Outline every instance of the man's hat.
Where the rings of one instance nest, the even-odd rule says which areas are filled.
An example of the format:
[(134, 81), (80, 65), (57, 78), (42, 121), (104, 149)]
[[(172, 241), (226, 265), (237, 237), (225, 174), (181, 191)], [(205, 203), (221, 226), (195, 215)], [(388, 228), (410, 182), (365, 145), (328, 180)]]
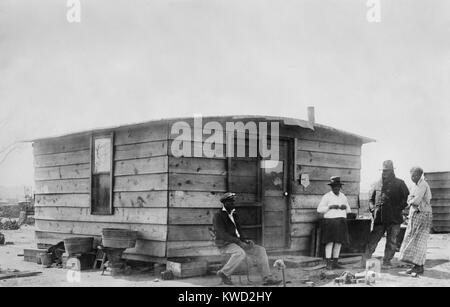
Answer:
[(227, 200), (234, 199), (236, 195), (237, 194), (230, 192), (228, 192), (224, 194), (220, 199), (220, 200), (222, 203), (226, 201)]
[(384, 161), (382, 166), (382, 170), (392, 170), (394, 169), (393, 162), (392, 160), (388, 160)]
[(337, 185), (341, 186), (344, 184), (341, 181), (341, 180), (339, 176), (332, 176), (330, 179), (330, 183), (327, 184), (331, 186), (335, 186)]

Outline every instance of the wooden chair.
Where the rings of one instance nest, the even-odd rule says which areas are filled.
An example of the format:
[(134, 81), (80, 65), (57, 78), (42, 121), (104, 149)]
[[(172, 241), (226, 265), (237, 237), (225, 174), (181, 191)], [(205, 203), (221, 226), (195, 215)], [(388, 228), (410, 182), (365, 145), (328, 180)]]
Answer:
[(107, 253), (103, 250), (103, 246), (99, 245), (97, 249), (96, 259), (95, 260), (93, 265), (93, 269), (97, 269), (99, 262), (100, 264), (100, 270), (102, 271), (101, 275), (105, 275), (104, 274), (106, 268), (105, 263), (107, 259), (106, 254)]
[[(232, 276), (238, 276), (239, 278), (239, 283), (242, 284), (242, 277), (244, 274), (247, 278), (247, 283), (252, 285), (252, 281), (249, 276), (250, 266), (248, 257), (246, 257), (245, 260), (239, 266), (232, 274)], [(231, 254), (227, 253), (222, 253), (219, 251), (221, 253), (221, 257), (218, 263), (209, 263), (209, 266), (215, 268), (208, 270), (212, 273), (216, 274), (227, 262), (231, 256)], [(215, 230), (211, 227), (208, 228), (211, 238), (212, 241), (215, 241), (216, 237)]]

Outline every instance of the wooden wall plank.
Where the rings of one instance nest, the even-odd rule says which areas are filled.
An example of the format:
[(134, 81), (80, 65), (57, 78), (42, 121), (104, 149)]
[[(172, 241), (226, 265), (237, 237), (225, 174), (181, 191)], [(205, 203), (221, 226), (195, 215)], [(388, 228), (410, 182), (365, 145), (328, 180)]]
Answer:
[(311, 151), (327, 153), (343, 154), (361, 156), (361, 146), (358, 145), (342, 144), (327, 142), (304, 140), (299, 139), (297, 143), (297, 150), (307, 151)]
[(429, 185), (431, 189), (446, 189), (450, 188), (450, 180), (427, 180), (427, 182)]
[(144, 240), (137, 240), (135, 248), (130, 248), (125, 251), (124, 254), (130, 255), (134, 254), (139, 255), (144, 255), (158, 257), (165, 257), (166, 255), (166, 247), (167, 243), (162, 241)]
[(64, 221), (46, 220), (38, 220), (36, 222), (36, 228), (38, 231), (51, 232), (55, 232), (71, 234), (80, 234), (85, 235), (102, 236), (102, 228), (114, 228), (134, 230), (138, 232), (138, 239), (150, 240), (165, 241), (167, 237), (167, 225), (138, 224), (128, 223), (119, 223), (97, 222)]
[(160, 141), (167, 140), (168, 130), (167, 123), (162, 123), (158, 124), (151, 124), (131, 127), (126, 129), (120, 130), (115, 133), (115, 145), (120, 145), (141, 143), (153, 141)]
[(146, 208), (156, 207), (163, 208), (167, 207), (167, 191), (152, 191), (148, 192), (144, 191), (145, 192), (115, 192), (113, 198), (113, 206), (117, 207)]
[(447, 223), (450, 219), (450, 213), (436, 213), (434, 214), (433, 215), (433, 221), (447, 221)]
[(83, 164), (79, 164), (63, 166), (49, 167), (35, 168), (35, 173), (34, 177), (36, 181), (44, 180), (67, 179), (71, 179), (90, 178), (90, 163), (85, 163)]
[(310, 250), (310, 237), (308, 236), (304, 236), (306, 237), (292, 237), (291, 240), (290, 249), (293, 250), (297, 251), (301, 251), (305, 252)]
[(170, 242), (167, 242), (167, 257), (187, 257), (208, 256), (215, 256), (220, 254), (219, 249), (215, 246), (213, 241), (174, 241)]
[[(318, 206), (323, 196), (321, 195), (292, 195), (291, 198), (291, 208), (296, 209), (317, 209)], [(358, 196), (356, 195), (346, 195), (347, 198), (352, 209), (353, 208), (357, 208), (358, 206)]]
[(432, 198), (435, 199), (450, 199), (450, 189), (448, 188), (442, 188), (436, 189), (438, 188), (432, 188), (431, 190)]
[(90, 193), (90, 183), (89, 179), (65, 179), (61, 180), (51, 180), (35, 181), (35, 194), (56, 194), (63, 193), (67, 194), (76, 193)]
[(168, 225), (168, 234), (167, 241), (204, 241), (213, 240), (208, 229), (213, 226), (210, 225)]
[(138, 144), (120, 145), (115, 146), (114, 160), (118, 161), (123, 160), (143, 158), (147, 158), (159, 156), (163, 156), (167, 155), (167, 140), (163, 141), (159, 141), (140, 143)]
[(313, 130), (291, 126), (285, 126), (281, 125), (280, 128), (280, 135), (290, 137), (294, 137), (303, 140), (318, 141), (322, 141), (336, 143), (340, 144), (361, 145), (362, 143), (361, 139), (355, 136), (348, 134), (342, 132), (332, 128), (326, 128), (316, 125)]
[(80, 136), (66, 137), (62, 137), (54, 139), (47, 140), (37, 141), (33, 143), (33, 147), (34, 155), (71, 152), (72, 151), (88, 150), (90, 147), (90, 135), (82, 135)]
[(427, 181), (428, 180), (450, 180), (450, 172), (427, 172), (429, 173), (425, 173), (424, 175)]
[(169, 217), (168, 221), (169, 225), (184, 225), (188, 224), (193, 225), (208, 225), (212, 224), (212, 220), (214, 215), (218, 209), (202, 208), (169, 208)]
[(296, 155), (296, 164), (308, 166), (334, 167), (339, 168), (361, 169), (361, 160), (359, 156), (346, 155), (338, 154), (326, 153), (307, 151), (297, 150)]
[[(450, 213), (450, 201), (448, 201), (443, 205), (437, 205), (436, 203), (432, 203), (432, 209), (433, 215), (437, 214), (446, 213)], [(441, 202), (440, 204), (442, 204)]]
[(196, 192), (174, 191), (170, 191), (169, 194), (169, 207), (192, 208), (220, 208), (222, 205), (220, 201), (220, 197), (222, 197), (223, 193), (207, 192)]
[[(296, 172), (299, 176), (299, 174), (308, 174), (310, 180), (329, 180), (333, 176), (340, 176), (343, 183), (350, 182), (360, 182), (360, 169), (338, 168), (322, 167), (312, 166), (308, 166), (297, 164), (296, 167)], [(299, 179), (298, 177), (294, 179)]]
[(79, 207), (90, 208), (90, 198), (89, 194), (51, 194), (41, 195), (35, 194), (35, 206), (44, 206), (49, 207), (47, 206), (64, 207)]
[(145, 158), (130, 160), (116, 161), (114, 168), (114, 176), (133, 175), (151, 174), (160, 173), (164, 173), (168, 171), (168, 156), (158, 156), (160, 157)]
[[(221, 208), (222, 206), (220, 199), (224, 193), (209, 192), (187, 191), (170, 191), (169, 194), (169, 207), (188, 208)], [(249, 193), (239, 193), (236, 197), (236, 204), (249, 203), (256, 203), (256, 195)]]
[(44, 207), (40, 206), (35, 208), (35, 219), (54, 220), (79, 221), (94, 222), (128, 223), (157, 224), (167, 224), (167, 208), (114, 208), (114, 215), (90, 215), (90, 208), (55, 207)]
[(79, 164), (88, 163), (90, 162), (90, 150), (82, 150), (78, 151), (63, 153), (58, 153), (52, 154), (38, 155), (34, 157), (34, 167), (45, 167), (58, 166)]
[(167, 190), (168, 174), (146, 174), (144, 175), (137, 175), (123, 176), (115, 177), (114, 182), (114, 192), (123, 192), (144, 191)]
[(315, 209), (292, 209), (291, 212), (291, 222), (294, 223), (309, 223), (317, 221), (321, 216)]
[(206, 175), (186, 174), (182, 174), (170, 173), (169, 176), (169, 190), (173, 191), (177, 190), (190, 191), (197, 191), (220, 192), (226, 192), (226, 176), (214, 175)]
[[(243, 143), (243, 139), (235, 139), (234, 144), (234, 150), (229, 155), (227, 149), (227, 143), (217, 142), (212, 141), (204, 137), (202, 142), (197, 142), (184, 137), (182, 142), (180, 138), (178, 141), (173, 140), (169, 140), (169, 156), (180, 157), (185, 156), (185, 152), (190, 152), (188, 157), (207, 158), (223, 159), (227, 156), (237, 158), (256, 158), (258, 154), (257, 142), (253, 141), (249, 144), (247, 139), (246, 143)], [(202, 149), (200, 153), (197, 153), (198, 149)]]
[(94, 244), (95, 246), (95, 242), (100, 243), (101, 241), (101, 235), (96, 236), (92, 235), (77, 234), (67, 233), (53, 232), (36, 230), (35, 233), (36, 244), (45, 244), (54, 245), (62, 241), (67, 238), (78, 237), (94, 237)]
[[(330, 181), (310, 181), (310, 185), (306, 188), (299, 184), (295, 183), (292, 188), (293, 189), (292, 194), (311, 195), (323, 195), (329, 192), (331, 188), (326, 184)], [(346, 196), (355, 195), (359, 195), (360, 189), (359, 183), (355, 182), (348, 182), (342, 187), (342, 191)]]
[(437, 207), (441, 206), (450, 207), (450, 199), (437, 199), (433, 198), (432, 197), (431, 202), (432, 207)]
[(185, 157), (178, 158), (174, 157), (169, 157), (169, 172), (174, 173), (183, 173), (198, 174), (221, 175), (226, 175), (226, 160), (220, 159)]
[(295, 223), (291, 224), (291, 234), (290, 232), (291, 237), (307, 237), (311, 235), (315, 227), (315, 224), (313, 223)]
[[(125, 250), (124, 254), (132, 255), (134, 254), (141, 255), (145, 255), (157, 257), (166, 257), (166, 242), (159, 241), (141, 240), (137, 240), (136, 247)], [(84, 236), (77, 234), (68, 234), (60, 233), (46, 232), (36, 231), (36, 244), (46, 244), (53, 245), (64, 240), (64, 238), (71, 237), (80, 236)], [(99, 242), (101, 237), (96, 235), (95, 240)]]

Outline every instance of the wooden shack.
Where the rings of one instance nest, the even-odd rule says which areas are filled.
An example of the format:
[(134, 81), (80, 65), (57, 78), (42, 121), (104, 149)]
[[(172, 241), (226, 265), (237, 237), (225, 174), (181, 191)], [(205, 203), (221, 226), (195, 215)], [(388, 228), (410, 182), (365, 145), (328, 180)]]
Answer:
[[(173, 257), (217, 256), (218, 251), (214, 245), (209, 231), (213, 215), (221, 206), (219, 199), (224, 192), (231, 191), (238, 193), (237, 205), (245, 235), (264, 245), (270, 251), (309, 254), (311, 233), (315, 221), (320, 217), (315, 211), (322, 195), (329, 191), (328, 181), (331, 175), (339, 175), (345, 183), (342, 191), (347, 195), (352, 208), (357, 208), (360, 189), (361, 145), (374, 140), (308, 121), (286, 118), (254, 116), (203, 117), (203, 124), (192, 129), (188, 136), (181, 136), (173, 124), (182, 122), (194, 128), (196, 118), (188, 118), (159, 120), (138, 124), (80, 132), (62, 136), (33, 140), (35, 175), (35, 200), (36, 240), (39, 246), (57, 243), (66, 237), (83, 235), (100, 237), (102, 228), (127, 228), (139, 231), (136, 248), (126, 250), (125, 258), (144, 261), (162, 260)], [(262, 144), (253, 139), (263, 140), (260, 129), (257, 133), (234, 134), (230, 137), (214, 137), (204, 133), (208, 122), (215, 122), (226, 127), (227, 123), (257, 124), (277, 123), (279, 130), (279, 154), (275, 163), (258, 152)], [(180, 156), (172, 146), (180, 138), (184, 139), (193, 152), (202, 146), (209, 146), (217, 154), (212, 156)], [(228, 153), (238, 151), (257, 152), (257, 156), (231, 157)], [(271, 145), (275, 140), (267, 140)]]
[(425, 173), (425, 177), (430, 187), (432, 196), (431, 205), (432, 205), (433, 217), (432, 230), (436, 232), (450, 232), (450, 172), (428, 172), (430, 173)]

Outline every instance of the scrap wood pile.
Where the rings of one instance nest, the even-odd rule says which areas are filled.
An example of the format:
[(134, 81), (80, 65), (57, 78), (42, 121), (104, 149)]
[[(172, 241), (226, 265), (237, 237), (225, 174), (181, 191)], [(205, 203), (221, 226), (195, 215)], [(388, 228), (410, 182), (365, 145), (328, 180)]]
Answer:
[(0, 230), (16, 230), (20, 229), (20, 226), (18, 221), (14, 219), (12, 219), (4, 218), (0, 220)]

